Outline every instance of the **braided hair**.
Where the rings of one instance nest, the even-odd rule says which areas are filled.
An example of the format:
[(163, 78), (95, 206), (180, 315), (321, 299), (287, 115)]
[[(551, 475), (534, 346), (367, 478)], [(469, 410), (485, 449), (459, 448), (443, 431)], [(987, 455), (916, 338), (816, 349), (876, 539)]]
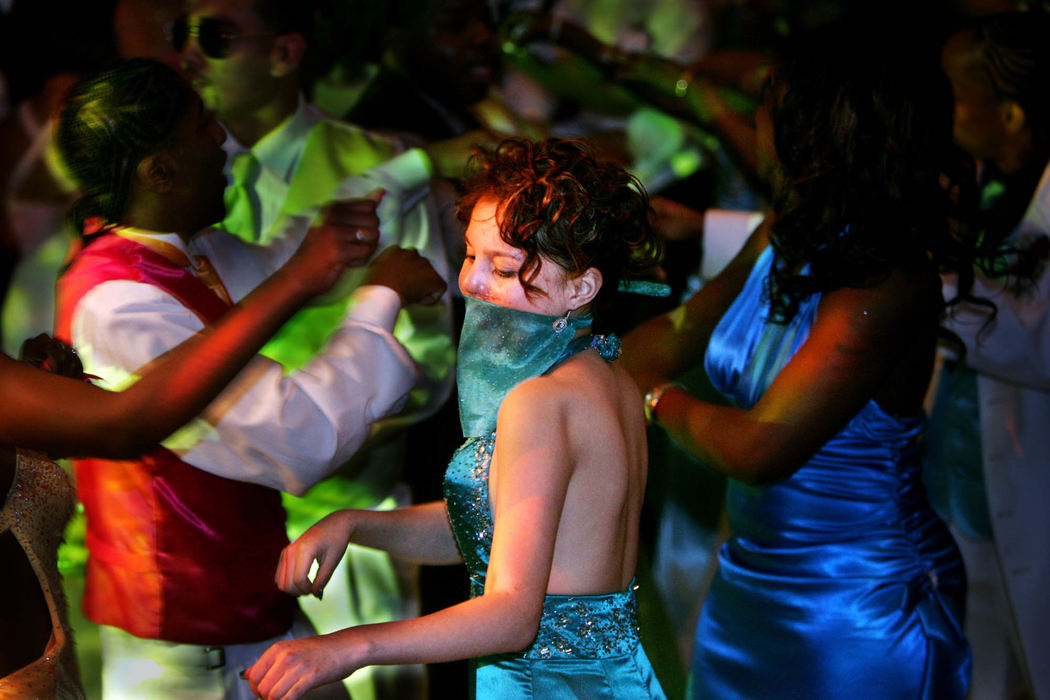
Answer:
[(60, 112), (55, 134), (56, 142), (61, 158), (79, 187), (80, 195), (70, 211), (70, 220), (81, 231), (87, 218), (97, 217), (104, 222), (119, 222), (126, 213), (139, 160), (170, 144), (192, 100), (192, 89), (181, 75), (167, 65), (151, 59), (135, 58), (120, 61), (110, 67), (80, 81), (71, 88)]

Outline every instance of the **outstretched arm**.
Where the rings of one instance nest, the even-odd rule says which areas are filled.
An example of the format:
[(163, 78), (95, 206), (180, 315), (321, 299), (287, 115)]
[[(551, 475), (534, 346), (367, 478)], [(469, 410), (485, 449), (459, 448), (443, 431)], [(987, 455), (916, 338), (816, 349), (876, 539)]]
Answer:
[[(901, 413), (911, 415), (921, 410), (921, 394), (928, 380), (935, 325), (935, 305), (922, 303), (922, 290), (896, 272), (889, 280), (871, 289), (844, 289), (825, 294), (808, 337), (751, 410), (714, 405), (695, 399), (677, 387), (664, 393), (655, 418), (684, 448), (703, 462), (732, 478), (753, 484), (763, 484), (789, 477), (872, 399), (901, 395), (898, 385), (906, 384), (914, 389)], [(882, 406), (892, 412), (902, 406)]]
[(10, 399), (0, 403), (0, 445), (41, 449), (53, 455), (86, 454), (117, 458), (132, 456), (150, 448), (202, 410), (256, 353), (266, 340), (305, 302), (328, 289), (347, 266), (368, 256), (374, 244), (350, 231), (319, 227), (288, 263), (211, 328), (193, 336), (166, 355), (140, 382), (123, 392), (109, 392), (76, 380), (44, 372), (0, 354), (0, 394)]
[(668, 381), (701, 363), (710, 336), (718, 322), (743, 287), (759, 254), (767, 243), (771, 217), (767, 217), (724, 270), (702, 288), (684, 304), (635, 328), (624, 337), (621, 364), (632, 376), (643, 394), (653, 387)]
[(354, 627), (327, 635), (275, 644), (245, 674), (256, 694), (266, 698), (297, 698), (310, 688), (339, 679), (366, 665), (439, 662), (519, 650), (535, 639), (553, 558), (554, 543), (571, 472), (565, 429), (564, 402), (528, 382), (514, 390), (501, 407), (490, 484), (495, 525), (484, 595), (418, 619)]
[[(393, 557), (420, 564), (438, 565), (460, 563), (462, 559), (449, 524), (445, 503), (440, 501), (386, 511), (347, 509), (332, 513), (320, 520), (282, 551), (275, 580), (280, 589), (294, 595), (313, 595), (321, 599), (325, 587), (350, 542), (388, 552)], [(312, 582), (309, 576), (315, 560), (319, 566)]]

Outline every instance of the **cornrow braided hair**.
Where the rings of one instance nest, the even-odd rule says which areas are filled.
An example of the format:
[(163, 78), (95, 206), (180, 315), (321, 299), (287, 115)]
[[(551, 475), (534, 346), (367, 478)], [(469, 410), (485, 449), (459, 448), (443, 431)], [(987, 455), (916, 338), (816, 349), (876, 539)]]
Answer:
[(142, 158), (161, 149), (171, 141), (190, 103), (192, 89), (174, 69), (154, 60), (137, 58), (123, 60), (75, 84), (67, 94), (60, 112), (55, 134), (59, 154), (79, 188), (79, 197), (71, 209), (70, 218), (78, 230), (83, 230), (85, 220), (95, 216), (106, 222), (120, 221), (127, 208), (137, 165)]
[(1033, 9), (1028, 11), (1002, 12), (982, 18), (975, 29), (974, 39), (980, 51), (982, 70), (989, 84), (999, 97), (1016, 101), (1023, 109), (1037, 147), (1044, 148), (1050, 145), (1050, 77), (1050, 14), (1042, 10)]

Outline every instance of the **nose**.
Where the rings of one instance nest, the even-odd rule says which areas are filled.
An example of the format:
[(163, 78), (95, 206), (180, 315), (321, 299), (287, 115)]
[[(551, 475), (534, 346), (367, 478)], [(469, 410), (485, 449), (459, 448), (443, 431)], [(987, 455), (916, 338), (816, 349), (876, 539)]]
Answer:
[(200, 73), (200, 69), (204, 64), (205, 59), (194, 36), (188, 36), (182, 48), (178, 53), (178, 61), (183, 73), (191, 79)]
[(483, 298), (487, 298), (487, 288), (482, 274), (477, 265), (473, 264), (471, 260), (468, 259), (464, 261), (459, 278), (459, 283), (461, 292), (469, 296)]

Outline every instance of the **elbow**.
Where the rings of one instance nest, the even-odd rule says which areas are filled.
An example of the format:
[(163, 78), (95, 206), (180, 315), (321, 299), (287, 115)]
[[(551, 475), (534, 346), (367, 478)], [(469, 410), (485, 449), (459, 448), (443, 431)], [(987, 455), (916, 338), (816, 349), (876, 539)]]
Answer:
[(795, 459), (781, 452), (774, 454), (757, 454), (751, 453), (739, 455), (719, 460), (716, 469), (729, 477), (746, 485), (759, 488), (771, 486), (788, 478), (804, 465), (805, 460)]
[(502, 611), (502, 620), (495, 622), (494, 627), (502, 631), (491, 653), (511, 653), (518, 652), (526, 648), (534, 642), (538, 633), (543, 610), (542, 598), (537, 601), (516, 600), (496, 594), (487, 593), (483, 596), (504, 597), (504, 600), (494, 601), (497, 608)]
[(538, 633), (541, 614), (537, 614), (534, 620), (525, 621), (520, 624), (508, 626), (503, 652), (508, 653), (518, 652), (525, 649), (534, 642)]
[(506, 646), (506, 652), (517, 652), (525, 649), (534, 642), (538, 633), (543, 610), (542, 602), (533, 609), (530, 609), (517, 618), (517, 624), (509, 624), (505, 627), (507, 631)]

